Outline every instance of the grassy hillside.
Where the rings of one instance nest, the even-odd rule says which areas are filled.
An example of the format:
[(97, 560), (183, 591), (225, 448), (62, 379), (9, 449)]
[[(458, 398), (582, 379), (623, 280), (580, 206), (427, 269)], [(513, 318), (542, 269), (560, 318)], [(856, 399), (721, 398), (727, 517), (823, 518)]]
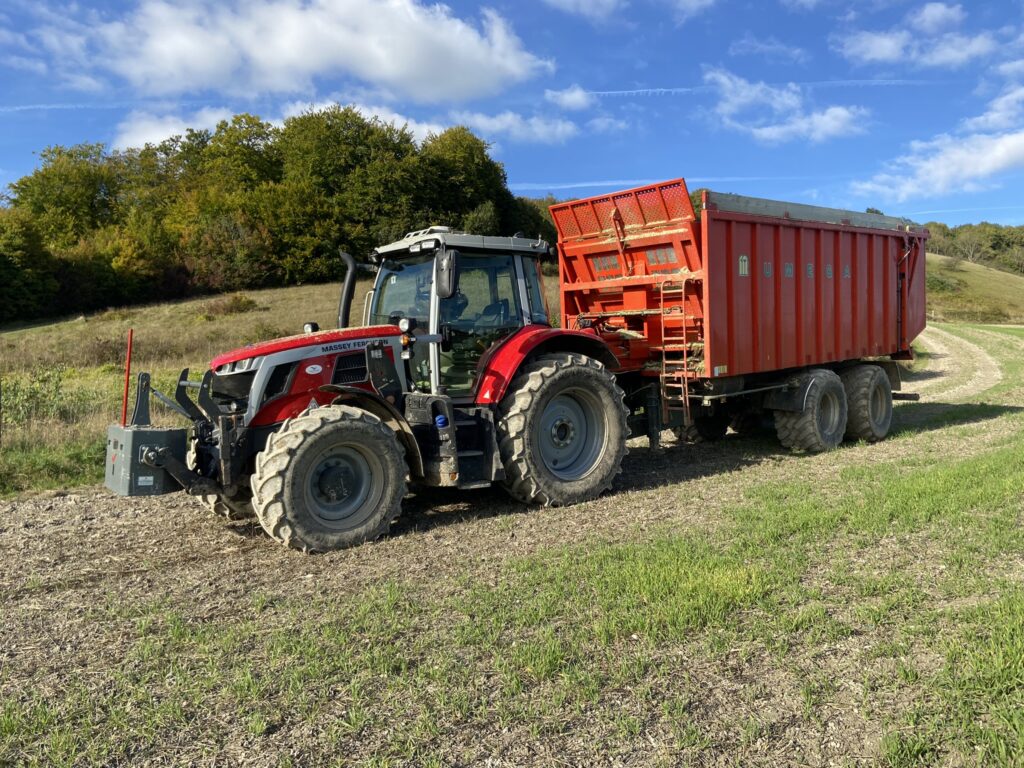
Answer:
[[(120, 416), (125, 348), (128, 329), (134, 328), (133, 371), (151, 371), (155, 387), (166, 393), (172, 392), (178, 373), (187, 366), (198, 374), (215, 355), (250, 343), (300, 333), (305, 322), (314, 321), (324, 329), (336, 327), (339, 283), (293, 287), (112, 310), (96, 314), (0, 331), (0, 496), (31, 488), (53, 488), (101, 482), (106, 426)], [(358, 281), (351, 311), (351, 324), (362, 324), (365, 295), (372, 285), (369, 279)], [(549, 276), (545, 283), (550, 307), (557, 307), (557, 280)], [(163, 416), (177, 423), (158, 408), (154, 409), (155, 420)]]
[(927, 260), (928, 276), (928, 306), (929, 320), (999, 323), (1024, 323), (1024, 277), (981, 265), (962, 262), (954, 268), (948, 258), (930, 253)]

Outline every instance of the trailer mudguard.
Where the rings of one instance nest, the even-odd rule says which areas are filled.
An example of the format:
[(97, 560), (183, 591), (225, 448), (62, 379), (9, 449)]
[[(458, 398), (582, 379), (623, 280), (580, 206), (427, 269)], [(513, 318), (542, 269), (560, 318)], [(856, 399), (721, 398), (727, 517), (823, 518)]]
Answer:
[(518, 331), (481, 358), (480, 365), (483, 371), (477, 386), (475, 404), (483, 406), (499, 403), (524, 361), (531, 357), (558, 352), (571, 352), (585, 355), (597, 360), (613, 371), (619, 368), (618, 360), (605, 343), (595, 332), (558, 329), (543, 325), (529, 325)]

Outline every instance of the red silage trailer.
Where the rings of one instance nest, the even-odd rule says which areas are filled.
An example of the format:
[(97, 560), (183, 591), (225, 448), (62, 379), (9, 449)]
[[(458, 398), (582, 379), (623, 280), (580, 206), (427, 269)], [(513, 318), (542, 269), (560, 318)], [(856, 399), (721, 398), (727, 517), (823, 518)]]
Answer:
[(911, 342), (925, 328), (925, 229), (903, 219), (704, 191), (698, 217), (683, 179), (551, 206), (558, 235), (563, 328), (592, 328), (617, 356), (619, 379), (628, 398), (645, 398), (646, 407), (633, 403), (634, 422), (656, 442), (662, 428), (671, 427), (695, 441), (723, 436), (730, 425), (740, 430), (772, 414), (781, 442), (794, 449), (819, 450), (834, 447), (844, 438), (874, 441), (886, 436), (891, 423), (893, 391), (901, 388), (896, 360), (911, 358)]

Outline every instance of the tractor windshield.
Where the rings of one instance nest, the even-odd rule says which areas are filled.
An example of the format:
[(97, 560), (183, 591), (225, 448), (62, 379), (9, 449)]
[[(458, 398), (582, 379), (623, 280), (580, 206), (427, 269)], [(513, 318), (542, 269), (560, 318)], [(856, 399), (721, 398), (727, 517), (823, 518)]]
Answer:
[(477, 375), (477, 365), (484, 352), (494, 344), (512, 334), (523, 325), (522, 310), (515, 269), (515, 261), (512, 255), (462, 253), (460, 258), (458, 290), (452, 297), (441, 302), (440, 319), (450, 341), (447, 349), (441, 349), (441, 379), (453, 396), (471, 394)]
[(396, 262), (386, 261), (381, 267), (376, 289), (373, 299), (373, 306), (370, 320), (371, 324), (390, 324), (402, 318), (416, 319), (418, 327), (426, 329), (429, 322), (430, 296), (433, 273), (433, 255), (425, 255)]

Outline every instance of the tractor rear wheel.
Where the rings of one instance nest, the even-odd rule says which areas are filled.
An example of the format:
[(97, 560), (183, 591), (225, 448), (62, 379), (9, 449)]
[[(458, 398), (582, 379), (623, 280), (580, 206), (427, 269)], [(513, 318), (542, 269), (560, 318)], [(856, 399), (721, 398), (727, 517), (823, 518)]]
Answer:
[(623, 392), (610, 372), (597, 360), (575, 353), (545, 355), (523, 368), (501, 402), (498, 428), (500, 451), (506, 475), (505, 488), (515, 498), (526, 503), (549, 506), (573, 504), (595, 498), (610, 487), (620, 470), (629, 433)]
[(406, 486), (406, 468), (401, 447), (394, 432), (375, 416), (357, 408), (335, 405), (311, 410), (287, 422), (269, 438), (266, 449), (258, 455), (252, 481), (254, 504), (259, 521), (269, 535), (287, 546), (306, 552), (337, 550), (377, 538), (386, 533), (399, 513)]
[(811, 378), (803, 412), (775, 411), (775, 419), (777, 434), (782, 445), (793, 450), (815, 453), (837, 448), (842, 441), (847, 427), (847, 400), (842, 381), (833, 371), (825, 369), (813, 369), (804, 374)]
[(853, 441), (877, 442), (885, 438), (890, 430), (893, 412), (892, 390), (888, 376), (879, 365), (859, 365), (842, 373), (841, 378), (847, 397), (849, 414), (846, 431), (846, 438)]

